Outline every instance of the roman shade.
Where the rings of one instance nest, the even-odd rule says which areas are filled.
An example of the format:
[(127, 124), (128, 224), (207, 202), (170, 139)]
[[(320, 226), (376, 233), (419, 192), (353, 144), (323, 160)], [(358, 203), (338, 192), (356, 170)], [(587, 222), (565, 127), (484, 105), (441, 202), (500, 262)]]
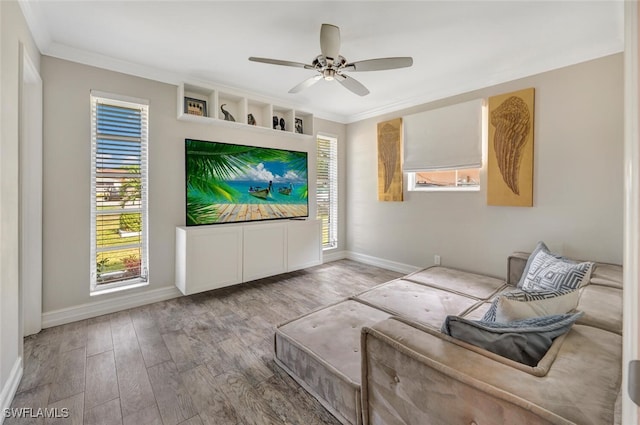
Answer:
[(409, 172), (471, 168), (480, 168), (482, 164), (482, 114), (483, 98), (471, 101), (431, 110), (403, 117), (404, 144), (403, 149), (404, 153), (403, 172)]

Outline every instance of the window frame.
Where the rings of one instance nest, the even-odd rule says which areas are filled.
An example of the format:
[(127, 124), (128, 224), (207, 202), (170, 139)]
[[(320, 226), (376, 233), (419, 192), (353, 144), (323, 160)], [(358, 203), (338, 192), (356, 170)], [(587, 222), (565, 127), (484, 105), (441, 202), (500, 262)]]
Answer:
[[(458, 177), (458, 173), (463, 172), (467, 169), (463, 169), (445, 170), (426, 170), (422, 172), (443, 171), (454, 171), (456, 174), (456, 186), (444, 186), (440, 187), (436, 186), (428, 186), (422, 187), (416, 185), (416, 175), (421, 172), (407, 172), (408, 177), (407, 181), (408, 191), (417, 192), (480, 192), (482, 185), (480, 180), (477, 185), (465, 185), (459, 186), (457, 185)], [(477, 169), (481, 174), (482, 168)]]
[[(324, 251), (338, 248), (338, 242), (339, 238), (338, 231), (338, 205), (339, 201), (338, 194), (338, 140), (335, 136), (322, 135), (318, 134), (316, 138), (317, 162), (316, 166), (318, 170), (316, 180), (317, 181), (316, 190), (317, 215), (318, 219), (322, 221), (322, 231), (321, 240), (323, 252)], [(327, 162), (327, 177), (321, 179), (320, 166), (323, 160)], [(328, 198), (326, 201), (320, 199), (323, 195), (321, 190), (324, 180), (328, 186)], [(320, 213), (323, 208), (322, 204), (327, 204), (326, 208), (328, 215), (328, 221), (325, 222), (321, 217)], [(325, 150), (329, 153), (324, 153), (321, 149), (321, 142), (327, 142), (329, 146)], [(328, 243), (324, 242), (325, 227), (328, 235)]]
[[(98, 295), (145, 286), (149, 285), (148, 236), (148, 149), (149, 127), (149, 104), (148, 100), (92, 90), (90, 94), (91, 124), (91, 164), (90, 211), (90, 296)], [(140, 242), (134, 245), (140, 247), (140, 276), (124, 279), (109, 283), (97, 284), (97, 255), (101, 251), (97, 246), (97, 219), (98, 215), (97, 200), (97, 149), (99, 136), (97, 132), (97, 107), (98, 103), (106, 104), (111, 106), (135, 109), (139, 109), (141, 113), (140, 158), (140, 207), (141, 221)]]

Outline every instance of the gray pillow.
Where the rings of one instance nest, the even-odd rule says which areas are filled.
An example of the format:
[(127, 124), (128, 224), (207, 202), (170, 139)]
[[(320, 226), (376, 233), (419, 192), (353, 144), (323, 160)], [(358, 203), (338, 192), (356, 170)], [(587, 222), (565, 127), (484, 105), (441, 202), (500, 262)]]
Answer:
[(547, 316), (515, 321), (504, 323), (468, 320), (457, 316), (447, 316), (443, 324), (441, 331), (446, 334), (512, 360), (531, 366), (536, 366), (548, 350), (555, 338), (569, 331), (573, 323), (582, 316), (583, 312), (578, 313)]

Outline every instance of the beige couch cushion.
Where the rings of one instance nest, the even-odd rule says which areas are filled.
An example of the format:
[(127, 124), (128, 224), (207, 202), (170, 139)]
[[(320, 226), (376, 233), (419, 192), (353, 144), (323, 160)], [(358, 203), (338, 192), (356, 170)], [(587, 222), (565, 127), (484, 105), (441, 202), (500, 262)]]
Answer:
[(393, 314), (439, 329), (447, 315), (458, 315), (466, 311), (475, 304), (478, 300), (454, 293), (406, 280), (401, 279), (389, 282), (362, 293), (353, 298), (357, 300)]
[(582, 289), (579, 304), (578, 302), (577, 310), (585, 312), (584, 316), (576, 323), (584, 324), (595, 327), (622, 335), (622, 305), (623, 301), (622, 296), (623, 291), (612, 287), (590, 284)]
[(623, 270), (622, 266), (602, 263), (596, 263), (591, 278), (591, 283), (598, 284), (604, 286), (609, 286), (614, 288), (623, 289)]
[(308, 391), (312, 394), (333, 414), (344, 424), (360, 425), (361, 417), (360, 392), (361, 370), (360, 335), (362, 326), (370, 326), (381, 320), (388, 318), (389, 314), (353, 300), (346, 300), (298, 318), (277, 327), (275, 337), (276, 361), (281, 366)]
[(505, 286), (505, 282), (499, 279), (477, 274), (462, 271), (445, 267), (431, 267), (408, 275), (403, 279), (439, 288), (480, 299), (488, 299), (498, 291)]
[(363, 370), (363, 397), (366, 408), (364, 423), (396, 425), (423, 424), (467, 424), (474, 420), (479, 424), (565, 424), (598, 425), (613, 423), (615, 402), (621, 382), (621, 336), (589, 326), (575, 325), (566, 336), (546, 376), (540, 377), (527, 373), (451, 342), (450, 338), (436, 332), (421, 330), (391, 318), (375, 325), (372, 330), (366, 330), (363, 342), (364, 354), (369, 360), (368, 367)]

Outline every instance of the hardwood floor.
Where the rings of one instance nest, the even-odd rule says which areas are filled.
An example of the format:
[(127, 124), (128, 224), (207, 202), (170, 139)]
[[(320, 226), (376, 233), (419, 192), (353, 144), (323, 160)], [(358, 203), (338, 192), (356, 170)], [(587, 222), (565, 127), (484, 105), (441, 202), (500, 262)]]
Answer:
[[(24, 374), (12, 406), (32, 408), (34, 418), (7, 418), (5, 424), (167, 425), (269, 425), (274, 424), (301, 425), (340, 424), (323, 407), (275, 364), (273, 358), (273, 327), (280, 323), (401, 275), (394, 272), (347, 260), (341, 260), (305, 270), (286, 274), (233, 287), (166, 301), (44, 330), (37, 335), (25, 338), (25, 357)], [(39, 408), (57, 408), (62, 417), (67, 408), (68, 418), (48, 418), (35, 414)]]

